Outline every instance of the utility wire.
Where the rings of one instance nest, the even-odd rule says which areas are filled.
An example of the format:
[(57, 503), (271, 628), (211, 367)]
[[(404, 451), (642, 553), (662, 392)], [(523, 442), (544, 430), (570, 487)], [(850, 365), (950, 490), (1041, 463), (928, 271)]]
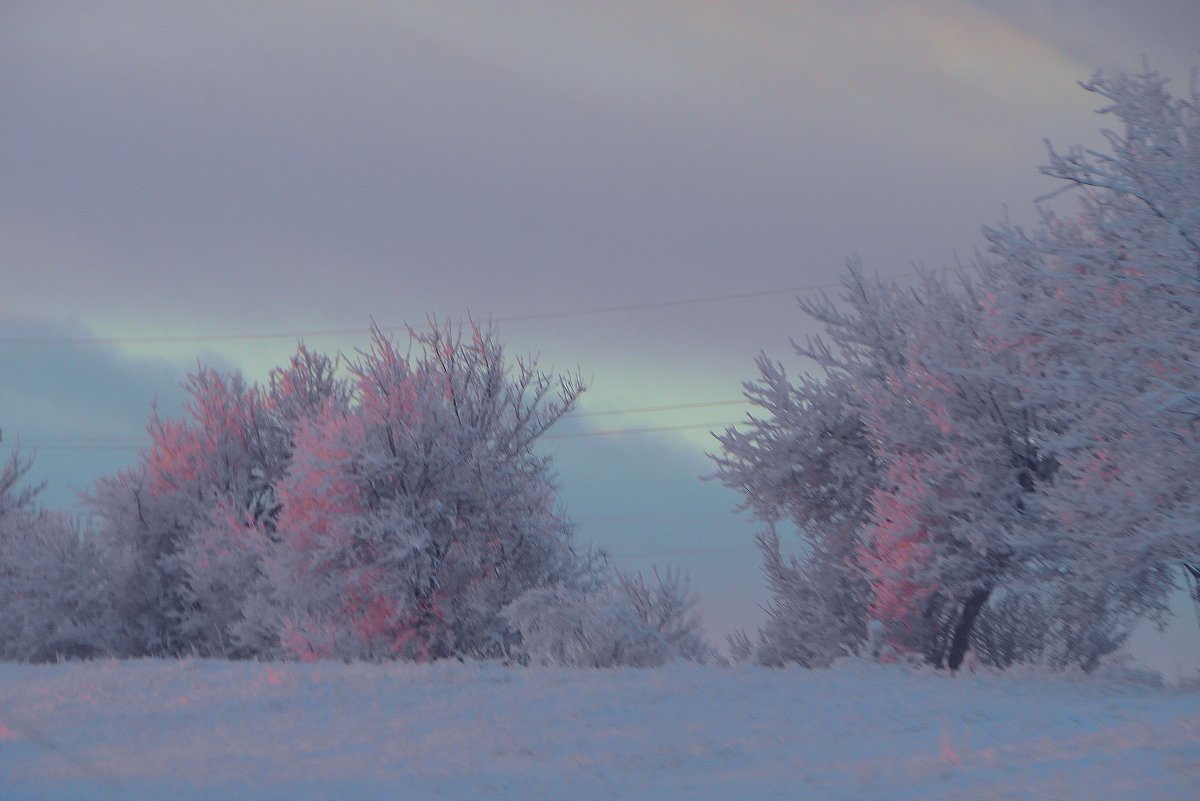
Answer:
[[(91, 435), (72, 435), (37, 437), (29, 447), (50, 448), (84, 446), (139, 445), (148, 442), (147, 434), (119, 436)], [(567, 418), (653, 413), (746, 404), (746, 399), (732, 399), (641, 407), (632, 407), (594, 411), (572, 412)], [(559, 435), (551, 434), (543, 436), (581, 436), (598, 435), (611, 432), (582, 432)], [(631, 429), (630, 432), (637, 432), (641, 429)]]
[[(721, 422), (643, 427), (576, 432), (547, 433), (539, 439), (568, 439), (645, 434), (695, 429), (706, 429), (721, 428), (736, 424), (736, 422)], [(43, 444), (28, 444), (29, 448), (41, 450), (98, 451), (134, 449), (148, 443), (142, 438), (124, 438), (109, 440), (102, 440), (98, 439), (80, 442), (43, 440)]]
[(720, 553), (744, 552), (756, 549), (754, 544), (714, 547), (709, 548), (671, 549), (656, 550), (636, 552), (632, 551), (611, 552), (610, 555), (621, 558), (654, 558), (676, 556), (704, 555)]
[[(278, 339), (305, 339), (327, 337), (362, 336), (372, 333), (370, 328), (340, 328), (227, 334), (165, 335), (119, 337), (84, 337), (0, 338), (0, 345), (29, 345), (34, 346), (79, 345), (164, 344), (169, 343), (239, 341)], [(497, 323), (565, 319), (585, 316), (686, 306), (830, 289), (842, 286), (841, 281), (817, 285), (806, 285), (758, 291), (734, 293), (576, 309), (563, 311), (504, 316), (490, 319)], [(407, 330), (407, 325), (379, 326), (384, 333), (393, 333)], [(891, 279), (910, 277), (917, 274), (912, 271), (885, 277)]]
[(675, 517), (667, 518), (594, 515), (570, 515), (573, 521), (631, 524), (675, 525), (720, 524), (732, 522), (747, 522), (732, 518), (727, 519)]
[(542, 435), (541, 439), (565, 439), (604, 436), (613, 436), (654, 433), (694, 429), (702, 429), (721, 428), (736, 424), (729, 422), (718, 422), (714, 423), (705, 423), (619, 429), (595, 431), (552, 433)]
[(724, 400), (697, 402), (645, 407), (593, 411), (573, 412), (568, 417), (584, 417), (657, 412), (701, 408), (706, 408), (730, 405), (740, 405), (749, 403), (746, 399)]

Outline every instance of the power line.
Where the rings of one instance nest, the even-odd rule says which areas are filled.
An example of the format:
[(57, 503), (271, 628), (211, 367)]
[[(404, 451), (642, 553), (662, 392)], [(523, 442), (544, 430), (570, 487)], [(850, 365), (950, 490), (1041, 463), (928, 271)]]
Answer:
[(731, 405), (740, 405), (748, 403), (747, 399), (725, 400), (698, 402), (646, 407), (641, 407), (607, 410), (576, 412), (571, 413), (570, 417), (584, 417), (670, 411)]
[(706, 548), (676, 549), (669, 549), (635, 552), (611, 552), (610, 555), (621, 558), (655, 558), (677, 556), (702, 555), (720, 553), (744, 552), (756, 549), (755, 544)]
[(675, 525), (711, 525), (724, 524), (732, 522), (746, 522), (733, 518), (726, 519), (710, 518), (675, 518), (641, 517), (593, 515), (572, 515), (571, 519), (576, 521), (630, 524)]
[(77, 436), (37, 437), (33, 440), (38, 443), (57, 444), (78, 444), (82, 445), (95, 444), (119, 444), (123, 443), (138, 444), (148, 441), (147, 435), (111, 436), (95, 436), (81, 435)]
[[(147, 434), (119, 436), (91, 435), (71, 435), (38, 437), (33, 440), (36, 444), (29, 447), (50, 448), (73, 446), (141, 445), (148, 442)], [(573, 412), (566, 418), (666, 412), (733, 405), (742, 405), (749, 402), (744, 399), (720, 400), (641, 407), (631, 407), (593, 411)], [(609, 434), (618, 432), (581, 432), (560, 435), (563, 436), (583, 436)], [(630, 429), (634, 432), (640, 432), (640, 429)], [(549, 437), (560, 436), (555, 434), (548, 434)], [(657, 427), (665, 430), (670, 427)], [(700, 427), (708, 424), (696, 424)]]
[(736, 424), (729, 422), (718, 422), (716, 423), (706, 423), (620, 429), (596, 431), (551, 433), (542, 435), (541, 439), (558, 439), (581, 438), (601, 436), (612, 436), (655, 433), (693, 429), (708, 429), (728, 426)]
[[(84, 337), (0, 338), (0, 345), (32, 345), (37, 346), (76, 345), (165, 344), (170, 343), (236, 341), (276, 339), (304, 339), (328, 337), (363, 336), (372, 333), (370, 328), (340, 328), (227, 334), (163, 335), (120, 337)], [(585, 308), (554, 312), (534, 313), (490, 318), (497, 323), (548, 320), (696, 305), (829, 289), (841, 286), (841, 281), (827, 284), (797, 286), (749, 292), (744, 292)], [(393, 333), (407, 330), (407, 325), (379, 326), (381, 332)], [(911, 271), (886, 277), (892, 279), (909, 277), (917, 273)]]
[(524, 315), (496, 318), (496, 322), (508, 322), (559, 319), (599, 314), (655, 309), (752, 298), (818, 290), (841, 286), (840, 282), (832, 284), (801, 286), (751, 292), (732, 293), (692, 298), (647, 302), (625, 304), (567, 311)]
[[(733, 422), (706, 423), (674, 425), (576, 432), (547, 433), (539, 439), (565, 439), (646, 434), (696, 429), (708, 429), (719, 428), (736, 424)], [(92, 440), (80, 442), (73, 442), (65, 440), (47, 441), (43, 444), (31, 443), (28, 447), (40, 450), (63, 450), (79, 452), (98, 451), (115, 451), (135, 449), (147, 444), (144, 439), (114, 439), (112, 440)]]

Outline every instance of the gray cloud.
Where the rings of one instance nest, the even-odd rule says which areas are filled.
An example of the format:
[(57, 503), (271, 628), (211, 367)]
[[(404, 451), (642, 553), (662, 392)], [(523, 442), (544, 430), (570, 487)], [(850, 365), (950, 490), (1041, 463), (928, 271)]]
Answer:
[[(154, 401), (165, 416), (179, 415), (184, 397), (180, 385), (185, 371), (161, 360), (140, 360), (123, 357), (108, 346), (93, 344), (33, 347), (9, 344), (14, 339), (58, 338), (86, 338), (90, 335), (82, 326), (35, 318), (4, 315), (0, 320), (0, 408), (4, 454), (19, 445), (23, 454), (35, 456), (31, 478), (48, 482), (42, 500), (50, 505), (70, 508), (76, 503), (76, 490), (87, 490), (97, 477), (134, 464), (138, 442), (147, 441), (144, 430)], [(87, 442), (88, 438), (133, 438), (129, 443)]]
[[(598, 299), (617, 300), (744, 285), (769, 286), (834, 275), (851, 251), (882, 261), (945, 260), (1003, 200), (1033, 193), (986, 164), (955, 156), (956, 142), (997, 137), (983, 126), (1007, 127), (1005, 107), (989, 110), (985, 79), (965, 82), (935, 64), (920, 64), (913, 75), (899, 69), (921, 46), (920, 38), (884, 35), (880, 8), (867, 3), (865, 19), (829, 10), (739, 17), (680, 11), (674, 18), (651, 10), (473, 9), (435, 4), (394, 15), (318, 8), (266, 15), (240, 5), (182, 12), (169, 6), (82, 8), (70, 14), (30, 7), (9, 31), (3, 73), (12, 76), (3, 133), (14, 145), (0, 168), (23, 191), (9, 195), (0, 212), (17, 245), (7, 258), (30, 277), (13, 287), (15, 297), (60, 308), (111, 328), (128, 323), (127, 302), (134, 297), (164, 324), (226, 326), (255, 321), (361, 321), (367, 313), (418, 316), (428, 310), (522, 312)], [(985, 182), (1005, 193), (928, 214), (952, 187)], [(75, 293), (53, 280), (70, 275)]]
[(1008, 21), (1030, 35), (1044, 41), (1090, 68), (1111, 71), (1140, 69), (1142, 57), (1149, 58), (1152, 67), (1174, 77), (1176, 91), (1185, 91), (1190, 70), (1200, 66), (1200, 48), (1195, 33), (1200, 29), (1200, 6), (1190, 0), (1151, 0), (1147, 2), (1129, 3), (1118, 0), (1060, 0), (1050, 3), (1039, 0), (974, 0), (975, 5)]

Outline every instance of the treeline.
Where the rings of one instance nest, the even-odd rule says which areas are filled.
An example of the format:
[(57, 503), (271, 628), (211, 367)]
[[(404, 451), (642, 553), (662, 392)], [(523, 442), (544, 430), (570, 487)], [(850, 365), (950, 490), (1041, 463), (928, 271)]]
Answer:
[(187, 380), (188, 401), (183, 419), (150, 419), (151, 442), (135, 468), (100, 480), (86, 501), (94, 524), (84, 530), (62, 516), (34, 509), (32, 490), (16, 491), (27, 464), (14, 454), (0, 478), (0, 656), (21, 661), (106, 655), (292, 659), (505, 659), (580, 666), (655, 665), (676, 657), (703, 661), (711, 655), (684, 577), (671, 571), (649, 579), (613, 569), (602, 555), (576, 549), (571, 524), (560, 508), (549, 459), (533, 453), (538, 438), (573, 407), (584, 388), (578, 377), (547, 374), (525, 360), (508, 361), (492, 330), (434, 324), (401, 347), (377, 330), (371, 348), (339, 370), (337, 360), (301, 346), (288, 365), (273, 371), (266, 385), (248, 385), (239, 374), (200, 369)]
[[(852, 262), (838, 303), (822, 296), (802, 303), (826, 333), (795, 348), (816, 369), (794, 378), (764, 355), (745, 391), (756, 412), (719, 435), (716, 472), (765, 526), (758, 539), (772, 596), (766, 626), (730, 640), (734, 658), (820, 668), (853, 653), (957, 669), (969, 653), (998, 668), (1021, 662), (1090, 669), (1118, 649), (1137, 620), (1166, 618), (1170, 598), (1186, 580), (1200, 604), (1200, 143), (1200, 99), (1172, 97), (1156, 72), (1087, 82), (1122, 128), (1106, 133), (1109, 151), (1052, 151), (1045, 172), (1079, 195), (1069, 216), (1045, 209), (1031, 230), (1007, 223), (983, 230), (989, 247), (950, 276), (926, 273), (914, 287), (878, 280)], [(187, 380), (189, 401), (182, 419), (150, 419), (151, 442), (134, 468), (99, 481), (88, 497), (89, 525), (35, 507), (34, 490), (20, 488), (28, 463), (15, 454), (0, 473), (0, 658), (30, 660), (106, 655), (313, 659), (498, 659), (579, 666), (656, 665), (672, 659), (711, 660), (686, 580), (678, 573), (628, 575), (573, 543), (571, 522), (560, 507), (549, 458), (535, 453), (535, 442), (572, 409), (584, 388), (580, 379), (507, 358), (493, 330), (433, 324), (400, 346), (377, 330), (370, 348), (346, 362), (302, 348), (263, 385), (248, 385), (239, 374), (200, 369)], [(800, 533), (804, 558), (785, 558), (778, 527), (786, 521)]]

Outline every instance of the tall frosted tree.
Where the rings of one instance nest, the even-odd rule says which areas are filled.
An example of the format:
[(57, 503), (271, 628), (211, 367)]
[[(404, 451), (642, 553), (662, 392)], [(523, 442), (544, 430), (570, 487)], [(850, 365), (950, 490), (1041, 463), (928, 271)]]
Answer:
[[(828, 336), (797, 349), (821, 371), (793, 386), (776, 366), (760, 359), (760, 381), (747, 385), (747, 397), (767, 413), (723, 435), (717, 471), (768, 524), (785, 515), (796, 523), (812, 552), (804, 562), (784, 562), (773, 534), (759, 538), (774, 599), (758, 649), (813, 662), (814, 643), (846, 647), (822, 612), (834, 595), (817, 587), (853, 564), (860, 578), (859, 606), (880, 622), (890, 643), (954, 668), (973, 640), (998, 664), (1033, 657), (1091, 667), (1120, 644), (1131, 621), (1144, 614), (1161, 619), (1180, 576), (1200, 577), (1200, 498), (1194, 477), (1200, 474), (1200, 114), (1195, 90), (1187, 100), (1170, 96), (1160, 75), (1148, 73), (1109, 79), (1099, 75), (1083, 86), (1108, 100), (1124, 131), (1106, 133), (1110, 151), (1053, 151), (1046, 172), (1080, 194), (1076, 215), (1064, 217), (1047, 210), (1031, 232), (1009, 224), (985, 230), (992, 252), (976, 262), (975, 277), (954, 288), (929, 275), (910, 290), (867, 279), (853, 265), (839, 306), (822, 298), (803, 305)], [(837, 431), (841, 472), (830, 473), (829, 441)], [(1037, 630), (1036, 617), (1056, 621)]]
[(797, 348), (798, 354), (816, 363), (824, 378), (805, 377), (793, 386), (778, 366), (760, 358), (761, 381), (747, 385), (747, 397), (770, 414), (722, 435), (724, 454), (717, 457), (718, 476), (748, 496), (748, 506), (768, 522), (785, 513), (807, 541), (806, 559), (789, 563), (781, 558), (776, 535), (761, 536), (765, 571), (775, 596), (760, 650), (772, 660), (819, 664), (862, 644), (867, 617), (882, 621), (890, 643), (956, 669), (961, 661), (976, 620), (994, 590), (1017, 575), (1031, 553), (1037, 552), (1042, 527), (1029, 492), (1038, 481), (1048, 479), (1048, 463), (1030, 444), (1031, 417), (1021, 412), (1018, 393), (1002, 379), (1004, 363), (988, 350), (981, 334), (982, 308), (969, 282), (958, 289), (931, 275), (911, 289), (869, 278), (852, 262), (840, 305), (822, 297), (802, 304), (805, 311), (824, 326), (828, 339), (814, 339)]
[(1019, 389), (1047, 410), (1050, 424), (1038, 430), (1038, 443), (1056, 455), (1060, 474), (1045, 499), (1061, 530), (1059, 546), (1066, 560), (1054, 565), (1078, 588), (1131, 614), (1148, 614), (1161, 620), (1181, 575), (1200, 577), (1200, 322), (1200, 102), (1194, 86), (1186, 97), (1171, 96), (1165, 77), (1148, 70), (1139, 75), (1096, 76), (1082, 86), (1108, 102), (1099, 112), (1114, 118), (1120, 129), (1104, 131), (1108, 150), (1053, 150), (1043, 171), (1078, 196), (1072, 215), (1044, 210), (1040, 224), (1028, 231), (1010, 224), (985, 230), (992, 249), (986, 266), (1004, 278), (992, 305), (992, 326), (997, 345), (1020, 358)]
[(261, 606), (265, 626), (276, 625), (281, 652), (296, 658), (407, 658), (423, 660), (456, 656), (484, 657), (507, 655), (515, 635), (500, 610), (528, 589), (571, 579), (578, 566), (570, 541), (571, 524), (560, 512), (549, 460), (532, 452), (535, 441), (572, 408), (583, 387), (576, 377), (545, 374), (530, 360), (507, 361), (494, 333), (473, 326), (465, 330), (436, 324), (424, 332), (414, 332), (407, 352), (376, 330), (372, 346), (349, 366), (353, 400), (346, 406), (329, 406), (297, 427), (292, 465), (278, 487), (278, 525), (264, 552), (264, 563), (275, 604)]
[(189, 397), (181, 419), (163, 419), (155, 412), (147, 428), (152, 441), (135, 468), (99, 480), (89, 502), (100, 521), (98, 533), (113, 560), (120, 587), (117, 603), (131, 630), (132, 654), (197, 653), (218, 656), (251, 655), (256, 647), (242, 642), (243, 606), (261, 578), (259, 538), (272, 531), (279, 508), (275, 488), (290, 464), (294, 428), (311, 410), (344, 399), (345, 393), (333, 375), (333, 362), (302, 347), (287, 367), (273, 372), (267, 388), (249, 385), (237, 371), (226, 374), (201, 366), (184, 385)]

